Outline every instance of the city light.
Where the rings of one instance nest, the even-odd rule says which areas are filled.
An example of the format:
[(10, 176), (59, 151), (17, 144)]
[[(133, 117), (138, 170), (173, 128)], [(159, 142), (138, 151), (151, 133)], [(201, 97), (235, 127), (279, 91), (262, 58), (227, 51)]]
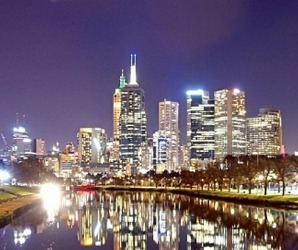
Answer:
[(233, 94), (239, 94), (240, 92), (240, 90), (236, 88), (235, 88), (233, 92), (235, 93)]
[(205, 92), (201, 89), (197, 89), (199, 90), (189, 90), (185, 93), (188, 95), (203, 95), (204, 93)]
[(59, 186), (51, 183), (47, 183), (47, 184), (42, 185), (40, 192), (43, 199), (44, 207), (46, 209), (48, 217), (48, 221), (52, 222), (54, 221), (56, 216), (58, 213), (60, 205), (60, 200), (61, 194)]
[(7, 181), (10, 177), (10, 176), (9, 172), (4, 170), (0, 170), (0, 182), (2, 182)]

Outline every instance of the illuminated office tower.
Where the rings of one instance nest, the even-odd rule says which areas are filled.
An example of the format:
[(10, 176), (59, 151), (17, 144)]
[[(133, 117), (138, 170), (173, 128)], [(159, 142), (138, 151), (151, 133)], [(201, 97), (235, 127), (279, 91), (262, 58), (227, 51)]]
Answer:
[(93, 167), (106, 162), (106, 150), (107, 136), (105, 130), (101, 128), (80, 128), (80, 129), (77, 136), (78, 142), (78, 148), (79, 162), (80, 166), (85, 167)]
[(167, 170), (170, 171), (174, 171), (178, 170), (179, 164), (178, 166), (179, 153), (178, 148), (179, 150), (179, 133), (179, 105), (177, 102), (167, 101), (169, 100), (165, 100), (161, 102), (159, 102), (159, 131), (163, 131), (165, 135), (169, 140), (169, 153), (168, 157)]
[(215, 91), (214, 95), (215, 101), (215, 122), (214, 126), (215, 130), (215, 158), (221, 160), (227, 155), (232, 155), (236, 156), (246, 154), (246, 127), (245, 129), (246, 122), (245, 93), (237, 89), (222, 89), (224, 90)]
[(282, 124), (280, 111), (267, 108), (261, 108), (257, 117), (247, 118), (247, 135), (248, 149), (247, 153), (254, 155), (270, 155), (268, 156), (278, 155), (281, 153), (282, 143)]
[(188, 90), (187, 93), (187, 143), (189, 151), (189, 159), (192, 166), (200, 160), (207, 160), (214, 159), (214, 101), (209, 98), (209, 92), (201, 90)]
[(113, 145), (112, 149), (110, 153), (110, 160), (118, 160), (119, 156), (119, 141), (120, 129), (119, 125), (121, 109), (121, 89), (127, 85), (123, 69), (119, 81), (119, 87), (115, 89), (115, 91), (113, 97)]
[(136, 78), (136, 55), (131, 55), (130, 82), (126, 86), (121, 89), (121, 106), (120, 119), (119, 124), (120, 124), (119, 147), (119, 156), (121, 161), (126, 163), (123, 166), (122, 171), (127, 172), (131, 174), (135, 173), (141, 165), (142, 159), (142, 150), (146, 147), (147, 137), (147, 122), (145, 110), (145, 97), (144, 90), (140, 88)]
[[(12, 152), (14, 156), (18, 157), (22, 157), (26, 154), (30, 153), (32, 151), (31, 148), (31, 139), (30, 139), (26, 130), (24, 126), (20, 126), (19, 124), (18, 115), (17, 113), (16, 127), (13, 128), (13, 143)], [(25, 116), (23, 116), (23, 125), (25, 124), (24, 119), (25, 121)]]

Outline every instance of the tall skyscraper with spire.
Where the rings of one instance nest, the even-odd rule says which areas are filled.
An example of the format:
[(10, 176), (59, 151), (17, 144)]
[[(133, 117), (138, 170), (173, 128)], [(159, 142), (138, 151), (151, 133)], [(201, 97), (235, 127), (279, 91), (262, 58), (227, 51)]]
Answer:
[(116, 87), (113, 97), (113, 146), (110, 152), (110, 161), (114, 161), (119, 159), (119, 141), (120, 129), (120, 125), (119, 120), (120, 122), (121, 104), (121, 89), (125, 87), (127, 85), (126, 80), (124, 74), (124, 70), (122, 69), (121, 75), (119, 79), (119, 85), (117, 89)]
[(136, 173), (139, 167), (141, 167), (143, 150), (146, 146), (147, 140), (147, 121), (145, 109), (145, 97), (144, 90), (140, 88), (137, 82), (136, 65), (136, 55), (131, 55), (130, 78), (130, 82), (125, 86), (121, 90), (121, 107), (119, 123), (119, 158), (123, 163), (122, 167), (122, 171), (128, 173), (132, 174)]

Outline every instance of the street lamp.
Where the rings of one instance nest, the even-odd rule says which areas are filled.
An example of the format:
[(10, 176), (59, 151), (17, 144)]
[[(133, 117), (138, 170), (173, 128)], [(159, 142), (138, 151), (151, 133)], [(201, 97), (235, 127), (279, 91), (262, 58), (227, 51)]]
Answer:
[(10, 175), (8, 171), (4, 170), (0, 170), (0, 184), (1, 184), (6, 181), (10, 178)]

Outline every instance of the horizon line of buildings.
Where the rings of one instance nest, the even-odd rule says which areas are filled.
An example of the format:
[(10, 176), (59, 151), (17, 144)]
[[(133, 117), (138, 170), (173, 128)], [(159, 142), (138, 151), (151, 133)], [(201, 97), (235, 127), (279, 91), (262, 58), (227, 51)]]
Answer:
[[(128, 84), (122, 70), (119, 80), (119, 84), (113, 95), (113, 138), (109, 139), (104, 128), (79, 128), (77, 135), (77, 150), (72, 142), (65, 146), (65, 153), (71, 155), (74, 160), (68, 159), (68, 169), (75, 161), (79, 167), (88, 168), (103, 166), (106, 171), (118, 174), (135, 174), (147, 170), (153, 169), (158, 172), (167, 171), (177, 171), (183, 168), (192, 168), (203, 162), (213, 160), (222, 160), (227, 155), (239, 156), (248, 154), (255, 155), (266, 155), (273, 156), (285, 153), (282, 141), (282, 119), (280, 110), (268, 108), (260, 108), (259, 113), (256, 117), (246, 117), (246, 111), (245, 92), (237, 89), (224, 89), (213, 92), (215, 97), (211, 98), (208, 91), (198, 90), (190, 90), (186, 92), (187, 112), (187, 145), (180, 145), (179, 112), (179, 102), (164, 99), (158, 103), (158, 130), (153, 133), (152, 137), (148, 137), (147, 130), (147, 118), (145, 108), (145, 92), (137, 83), (136, 55), (131, 55), (130, 80)], [(14, 144), (10, 152), (16, 158), (26, 154), (45, 155), (45, 142), (41, 139), (35, 139), (32, 147), (28, 134), (23, 126), (17, 126), (13, 132), (13, 138)], [(56, 154), (60, 151), (58, 146), (52, 149)]]

